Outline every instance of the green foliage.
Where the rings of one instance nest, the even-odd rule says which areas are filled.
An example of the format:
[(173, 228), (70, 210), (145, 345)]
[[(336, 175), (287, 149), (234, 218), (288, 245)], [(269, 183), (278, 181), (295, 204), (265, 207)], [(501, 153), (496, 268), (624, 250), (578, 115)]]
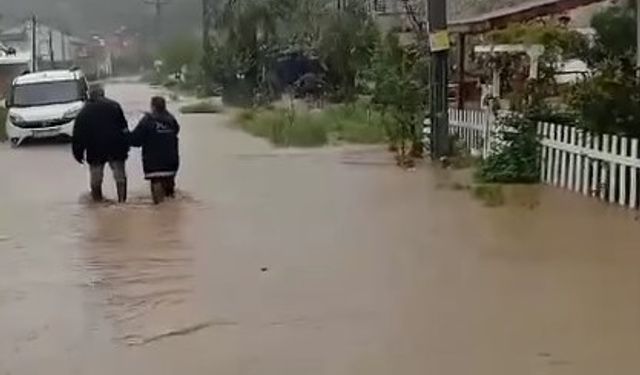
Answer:
[(536, 123), (526, 116), (520, 115), (508, 115), (498, 119), (497, 124), (498, 134), (491, 155), (482, 161), (476, 176), (480, 181), (488, 183), (537, 183), (539, 179), (539, 143)]
[(377, 37), (377, 31), (374, 23), (369, 17), (360, 3), (352, 2), (346, 9), (336, 10), (328, 0), (248, 0), (244, 1), (221, 2), (217, 14), (215, 34), (202, 61), (203, 70), (208, 80), (223, 86), (224, 96), (235, 102), (252, 102), (256, 104), (263, 104), (275, 99), (279, 92), (275, 84), (275, 62), (285, 52), (301, 52), (309, 56), (318, 56), (328, 70), (327, 79), (332, 89), (331, 95), (339, 101), (355, 98), (358, 78), (368, 67)]
[(387, 138), (388, 119), (379, 112), (374, 110), (368, 103), (360, 102), (350, 104), (333, 106), (324, 111), (321, 116), (325, 117), (324, 123), (329, 124), (332, 132), (336, 134), (338, 140), (349, 143), (366, 144), (375, 144), (385, 142)]
[[(539, 60), (539, 78), (533, 83), (540, 96), (547, 97), (557, 96), (560, 92), (555, 78), (555, 74), (560, 63), (566, 59), (583, 58), (589, 49), (589, 39), (578, 32), (557, 24), (537, 23), (521, 23), (511, 24), (507, 28), (494, 31), (488, 34), (488, 39), (495, 44), (520, 44), (529, 45), (538, 44), (544, 46), (544, 52)], [(478, 58), (478, 63), (486, 68), (487, 75), (485, 79), (491, 79), (488, 73), (495, 68), (500, 71), (504, 91), (510, 92), (508, 96), (512, 105), (512, 110), (525, 111), (527, 96), (532, 87), (513, 85), (514, 82), (524, 81), (528, 75), (530, 59), (525, 53), (502, 53), (494, 55), (484, 55)]]
[(323, 146), (333, 139), (339, 142), (370, 144), (384, 142), (386, 138), (384, 117), (364, 104), (337, 105), (321, 111), (316, 110), (272, 109), (245, 110), (238, 113), (235, 120), (239, 126), (250, 134), (260, 137), (269, 139), (274, 145), (284, 147), (292, 146), (303, 147)]
[(354, 99), (356, 95), (356, 85), (358, 77), (363, 74), (369, 69), (379, 35), (374, 22), (368, 15), (363, 6), (357, 2), (350, 2), (346, 8), (340, 11), (334, 11), (328, 15), (322, 25), (318, 47), (319, 56), (328, 68), (327, 81), (332, 86), (336, 99), (341, 101)]
[(572, 109), (581, 115), (579, 125), (597, 132), (605, 132), (640, 137), (640, 84), (635, 73), (636, 33), (635, 9), (628, 6), (614, 6), (606, 9), (594, 16), (592, 26), (596, 31), (595, 44), (586, 55), (586, 59), (594, 71), (593, 75), (587, 79), (574, 85), (567, 93), (567, 100)]
[(626, 6), (612, 6), (605, 9), (594, 16), (591, 25), (596, 31), (595, 45), (587, 55), (587, 61), (593, 66), (601, 63), (607, 60), (624, 60), (632, 67), (636, 52), (636, 17), (634, 8)]
[(184, 114), (216, 114), (222, 112), (222, 108), (218, 105), (209, 101), (201, 101), (196, 103), (185, 105), (180, 108), (180, 112)]
[(162, 72), (166, 74), (180, 72), (183, 66), (193, 67), (196, 66), (201, 54), (201, 47), (200, 43), (196, 38), (189, 36), (181, 36), (172, 40), (168, 43), (162, 46), (159, 51), (158, 56), (163, 62)]
[(245, 120), (238, 124), (247, 132), (255, 136), (269, 139), (275, 146), (284, 147), (313, 147), (325, 145), (328, 141), (328, 128), (323, 125), (316, 117), (307, 113), (301, 114), (294, 113), (293, 110), (278, 109), (274, 110), (259, 110), (252, 116), (243, 116)]
[(426, 111), (428, 94), (428, 64), (426, 59), (415, 46), (401, 47), (397, 35), (389, 34), (377, 50), (375, 55), (372, 74), (374, 79), (373, 102), (377, 105), (381, 112), (389, 115), (393, 120), (388, 129), (389, 137), (393, 147), (398, 150), (403, 159), (406, 155), (406, 143), (411, 142), (413, 148), (422, 150), (421, 139), (422, 122)]
[(578, 83), (572, 88), (569, 98), (571, 106), (581, 114), (581, 125), (596, 132), (605, 132), (640, 137), (640, 84), (636, 78), (625, 73), (625, 69), (611, 63), (605, 68), (596, 72), (592, 78)]
[(582, 55), (588, 47), (588, 42), (587, 38), (578, 32), (567, 28), (561, 25), (535, 22), (537, 23), (514, 23), (503, 29), (493, 31), (488, 34), (488, 39), (495, 44), (523, 44), (527, 45), (538, 44), (545, 46), (545, 55), (556, 57), (571, 58), (576, 58)]

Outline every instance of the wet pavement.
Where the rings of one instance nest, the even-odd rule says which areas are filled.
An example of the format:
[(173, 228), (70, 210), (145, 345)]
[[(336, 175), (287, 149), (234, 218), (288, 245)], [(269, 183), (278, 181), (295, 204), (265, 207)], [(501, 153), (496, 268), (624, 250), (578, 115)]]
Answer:
[[(134, 374), (138, 375), (213, 374), (303, 374), (566, 375), (637, 374), (640, 370), (640, 224), (633, 213), (551, 189), (532, 188), (506, 206), (492, 209), (484, 207), (466, 192), (443, 188), (448, 173), (421, 168), (415, 172), (399, 171), (385, 152), (374, 148), (302, 150), (274, 150), (264, 142), (229, 127), (224, 116), (193, 115), (181, 117), (183, 168), (179, 177), (180, 198), (159, 207), (151, 206), (136, 150), (128, 164), (132, 199), (126, 206), (88, 204), (86, 171), (73, 161), (67, 144), (30, 145), (16, 150), (0, 145), (0, 264), (0, 374)], [(107, 87), (108, 94), (122, 101), (132, 121), (141, 114), (152, 91), (142, 85), (120, 84)]]

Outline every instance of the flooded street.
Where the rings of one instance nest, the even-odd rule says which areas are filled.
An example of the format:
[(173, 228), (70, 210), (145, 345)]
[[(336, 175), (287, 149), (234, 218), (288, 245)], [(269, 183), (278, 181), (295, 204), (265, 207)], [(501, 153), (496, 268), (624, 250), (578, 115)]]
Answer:
[[(515, 203), (496, 209), (485, 208), (466, 193), (440, 187), (443, 172), (422, 168), (412, 173), (397, 169), (386, 152), (370, 148), (275, 150), (263, 141), (229, 127), (225, 116), (182, 115), (182, 168), (178, 181), (180, 196), (176, 201), (153, 207), (142, 174), (138, 149), (133, 151), (128, 164), (131, 200), (127, 205), (91, 205), (87, 199), (88, 172), (74, 162), (67, 144), (28, 145), (16, 150), (0, 144), (0, 261), (0, 374), (272, 375), (298, 374), (313, 375), (571, 375), (638, 374), (640, 367), (640, 224), (629, 212), (545, 187), (532, 192), (536, 204)], [(121, 101), (131, 122), (140, 117), (153, 91), (143, 85), (118, 84), (107, 87), (107, 95)], [(106, 179), (106, 196), (115, 197), (111, 179)]]

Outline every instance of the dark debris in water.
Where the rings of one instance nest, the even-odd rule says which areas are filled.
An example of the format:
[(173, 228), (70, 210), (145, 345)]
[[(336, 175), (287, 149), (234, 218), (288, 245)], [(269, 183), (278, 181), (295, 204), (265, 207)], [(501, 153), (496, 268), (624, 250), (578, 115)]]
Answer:
[(226, 321), (209, 321), (178, 329), (169, 330), (159, 334), (146, 337), (139, 335), (129, 335), (122, 338), (129, 346), (142, 346), (165, 339), (193, 334), (208, 328), (218, 326), (236, 326), (238, 322)]

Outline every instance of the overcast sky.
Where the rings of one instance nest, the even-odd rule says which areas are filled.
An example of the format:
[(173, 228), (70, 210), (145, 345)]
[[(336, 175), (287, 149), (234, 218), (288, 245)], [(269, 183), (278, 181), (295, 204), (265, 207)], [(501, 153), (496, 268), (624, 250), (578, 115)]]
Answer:
[[(153, 13), (153, 6), (144, 4), (144, 0), (0, 0), (0, 14), (4, 14), (4, 19), (1, 24), (5, 25), (16, 19), (27, 17), (31, 12), (35, 12), (43, 21), (56, 24), (69, 29), (77, 33), (85, 33), (93, 31), (107, 31), (123, 25), (149, 29)], [(165, 6), (165, 15), (166, 29), (175, 33), (191, 31), (199, 26), (201, 0), (168, 0), (171, 2)]]

